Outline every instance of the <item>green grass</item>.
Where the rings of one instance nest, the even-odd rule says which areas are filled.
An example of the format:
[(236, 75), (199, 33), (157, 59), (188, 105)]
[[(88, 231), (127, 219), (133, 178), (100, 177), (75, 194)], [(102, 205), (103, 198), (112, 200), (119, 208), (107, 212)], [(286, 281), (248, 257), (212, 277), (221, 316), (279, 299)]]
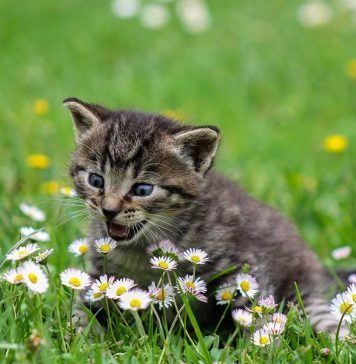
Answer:
[[(335, 270), (336, 266), (355, 267), (356, 255), (337, 264), (330, 257), (330, 250), (343, 245), (356, 246), (356, 190), (354, 179), (356, 171), (355, 80), (350, 79), (345, 72), (346, 65), (356, 56), (356, 30), (351, 14), (343, 11), (332, 2), (334, 17), (332, 22), (321, 28), (305, 29), (297, 22), (296, 13), (301, 1), (208, 1), (214, 24), (206, 33), (198, 35), (186, 33), (175, 16), (167, 27), (158, 31), (145, 30), (136, 19), (121, 21), (112, 15), (110, 2), (93, 0), (56, 2), (45, 0), (15, 2), (6, 0), (0, 3), (1, 22), (0, 31), (0, 82), (2, 89), (0, 100), (0, 219), (0, 252), (3, 257), (19, 237), (19, 227), (32, 223), (19, 212), (18, 205), (24, 201), (36, 204), (46, 211), (48, 218), (43, 226), (52, 234), (48, 245), (56, 250), (50, 261), (50, 269), (57, 283), (59, 271), (79, 262), (67, 252), (68, 243), (85, 234), (85, 226), (79, 226), (80, 219), (66, 220), (62, 205), (42, 192), (41, 183), (54, 180), (68, 184), (67, 167), (70, 154), (74, 147), (71, 121), (60, 103), (65, 97), (73, 96), (114, 107), (139, 109), (155, 112), (174, 110), (185, 114), (188, 123), (217, 125), (222, 131), (222, 143), (216, 163), (217, 170), (240, 184), (254, 196), (277, 207), (296, 222), (302, 236), (318, 254), (325, 265)], [(118, 322), (116, 345), (108, 336), (92, 332), (77, 337), (68, 352), (62, 352), (58, 323), (53, 309), (58, 303), (64, 331), (69, 307), (69, 297), (61, 287), (57, 296), (53, 287), (41, 300), (27, 305), (22, 291), (1, 283), (0, 350), (3, 362), (129, 362), (156, 362), (161, 352), (159, 333), (152, 327), (148, 339), (133, 343), (128, 329)], [(336, 357), (335, 348), (324, 334), (313, 338), (309, 325), (293, 318), (288, 333), (279, 347), (263, 349), (253, 348), (246, 338), (239, 336), (230, 343), (225, 361), (258, 362), (351, 362), (347, 347)], [(174, 333), (164, 358), (164, 362), (199, 362), (204, 346), (193, 333), (194, 347), (184, 336)], [(330, 155), (323, 150), (323, 138), (334, 133), (342, 134), (350, 140), (346, 152)], [(52, 163), (49, 169), (40, 172), (25, 166), (25, 157), (33, 153), (45, 153), (51, 157)], [(208, 335), (203, 339), (211, 357), (216, 360), (226, 344), (226, 338)], [(27, 346), (28, 337), (34, 328), (41, 331), (47, 343), (33, 354)], [(41, 97), (49, 101), (51, 111), (43, 117), (32, 112), (33, 102)], [(318, 351), (325, 346), (331, 346), (333, 359), (322, 358)], [(42, 306), (44, 326), (42, 331), (38, 315), (38, 306)], [(173, 15), (174, 3), (169, 5)]]

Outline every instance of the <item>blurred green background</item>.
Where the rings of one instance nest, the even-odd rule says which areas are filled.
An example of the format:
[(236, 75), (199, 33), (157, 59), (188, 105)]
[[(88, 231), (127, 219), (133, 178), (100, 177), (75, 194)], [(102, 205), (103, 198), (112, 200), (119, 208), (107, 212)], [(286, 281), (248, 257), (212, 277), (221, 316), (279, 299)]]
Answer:
[[(61, 208), (53, 199), (44, 183), (54, 181), (60, 186), (68, 184), (67, 169), (70, 153), (74, 147), (71, 120), (61, 104), (62, 100), (71, 96), (117, 108), (132, 108), (161, 113), (168, 112), (184, 116), (184, 122), (217, 125), (222, 131), (222, 143), (215, 166), (220, 172), (239, 183), (253, 195), (279, 208), (296, 222), (302, 235), (317, 251), (326, 263), (330, 263), (330, 249), (345, 245), (355, 246), (356, 234), (355, 138), (356, 44), (356, 4), (352, 1), (241, 0), (231, 1), (198, 1), (206, 13), (206, 24), (198, 31), (189, 28), (176, 8), (183, 6), (181, 1), (142, 1), (136, 15), (129, 18), (119, 17), (113, 10), (113, 1), (76, 0), (56, 1), (42, 0), (17, 2), (5, 0), (0, 2), (0, 82), (2, 90), (0, 100), (0, 199), (0, 236), (3, 254), (17, 240), (19, 226), (30, 223), (18, 211), (18, 204), (24, 201), (36, 204), (45, 210), (49, 216), (45, 226), (52, 232), (52, 244), (66, 247), (68, 242), (84, 233), (73, 220), (57, 225), (66, 219), (59, 214)], [(25, 162), (27, 156), (36, 153), (48, 155), (52, 161), (49, 168), (41, 170), (30, 168)], [(340, 134), (349, 144), (335, 153), (324, 148), (325, 137)], [(158, 14), (162, 22), (154, 27), (144, 22), (143, 10), (151, 5), (151, 15)], [(43, 99), (46, 106), (38, 108), (38, 101)], [(351, 258), (346, 264), (356, 263)]]

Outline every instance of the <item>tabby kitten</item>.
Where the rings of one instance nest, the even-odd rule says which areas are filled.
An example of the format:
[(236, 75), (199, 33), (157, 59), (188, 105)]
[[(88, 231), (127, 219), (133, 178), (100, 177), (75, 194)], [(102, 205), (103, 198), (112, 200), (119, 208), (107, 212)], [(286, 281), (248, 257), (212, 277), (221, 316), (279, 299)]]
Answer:
[[(244, 263), (248, 263), (259, 284), (262, 295), (272, 294), (279, 302), (283, 299), (295, 301), (294, 281), (298, 283), (306, 309), (316, 330), (335, 330), (336, 323), (329, 313), (328, 303), (325, 298), (327, 276), (315, 255), (300, 238), (291, 223), (272, 208), (256, 201), (226, 179), (210, 171), (217, 149), (220, 137), (218, 128), (211, 126), (196, 127), (183, 125), (164, 116), (124, 110), (110, 110), (101, 106), (84, 102), (74, 98), (67, 98), (63, 104), (71, 113), (75, 129), (76, 149), (72, 157), (70, 172), (77, 193), (86, 203), (92, 217), (90, 225), (90, 241), (107, 236), (117, 241), (119, 246), (108, 256), (108, 274), (130, 277), (144, 287), (157, 278), (157, 272), (151, 269), (146, 251), (147, 245), (168, 238), (182, 249), (194, 247), (204, 249), (210, 257), (209, 263), (201, 267), (199, 274), (206, 279), (232, 265), (241, 268)], [(98, 276), (103, 272), (102, 259), (93, 248), (90, 253), (91, 275)], [(203, 319), (214, 305), (213, 299), (209, 299), (209, 304), (199, 304), (199, 311)], [(235, 283), (235, 274), (222, 277), (218, 284)]]

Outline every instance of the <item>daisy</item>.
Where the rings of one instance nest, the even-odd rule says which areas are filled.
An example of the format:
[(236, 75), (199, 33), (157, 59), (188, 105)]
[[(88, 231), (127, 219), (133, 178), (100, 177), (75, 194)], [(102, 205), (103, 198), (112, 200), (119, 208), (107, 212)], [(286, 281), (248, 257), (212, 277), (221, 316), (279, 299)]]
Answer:
[(181, 289), (183, 293), (188, 294), (188, 293), (194, 296), (198, 300), (203, 302), (207, 302), (207, 298), (204, 294), (207, 290), (206, 284), (202, 279), (198, 277), (194, 279), (195, 278), (191, 275), (187, 275), (184, 277), (178, 277), (178, 281), (177, 286), (178, 290)]
[(43, 231), (37, 230), (31, 227), (21, 227), (20, 232), (23, 237), (29, 237), (29, 239), (44, 242), (46, 242), (50, 240), (49, 234), (47, 232)]
[(34, 258), (36, 263), (45, 264), (47, 260), (48, 257), (53, 253), (54, 249), (48, 249), (40, 253)]
[(89, 302), (95, 302), (100, 300), (104, 298), (106, 293), (98, 291), (91, 289), (87, 291), (85, 295), (85, 300)]
[(331, 305), (331, 313), (335, 316), (337, 320), (340, 320), (343, 315), (344, 315), (343, 320), (348, 323), (351, 323), (355, 317), (355, 314), (356, 308), (353, 301), (352, 296), (345, 292), (340, 294), (335, 295), (337, 296), (332, 300)]
[(266, 313), (270, 313), (274, 311), (277, 304), (276, 304), (273, 296), (271, 295), (264, 297), (260, 297), (258, 301), (258, 305), (261, 307), (263, 312)]
[(243, 297), (253, 298), (256, 294), (258, 291), (258, 284), (255, 278), (248, 274), (243, 273), (239, 273), (236, 278), (237, 288), (240, 292)]
[(14, 261), (21, 260), (27, 258), (27, 257), (40, 249), (38, 245), (39, 244), (34, 244), (30, 243), (17, 249), (12, 250), (9, 254), (7, 254), (5, 259)]
[(111, 299), (119, 299), (121, 295), (127, 292), (132, 289), (136, 285), (132, 279), (124, 278), (115, 281), (107, 288), (106, 292), (106, 296)]
[(333, 16), (332, 8), (324, 2), (318, 0), (304, 4), (299, 7), (297, 15), (298, 19), (302, 26), (309, 28), (321, 26), (326, 24), (330, 22)]
[(187, 249), (183, 254), (183, 258), (193, 263), (194, 264), (204, 264), (209, 260), (208, 256), (206, 252), (200, 249)]
[(171, 258), (162, 256), (163, 257), (153, 257), (150, 259), (151, 267), (151, 268), (156, 269), (160, 269), (166, 271), (171, 271), (177, 268), (177, 262)]
[(117, 244), (115, 240), (108, 238), (100, 238), (102, 239), (95, 240), (94, 245), (98, 253), (107, 254), (117, 247)]
[(348, 282), (351, 283), (356, 284), (356, 274), (350, 274), (347, 279), (348, 279)]
[(23, 264), (23, 272), (22, 270), (24, 282), (28, 288), (32, 291), (39, 293), (43, 293), (47, 291), (48, 287), (49, 286), (47, 277), (39, 265), (31, 261), (28, 261)]
[(29, 217), (35, 221), (42, 222), (45, 220), (45, 216), (44, 212), (35, 206), (32, 206), (25, 203), (21, 203), (19, 207), (23, 214)]
[(73, 197), (77, 196), (77, 194), (74, 189), (69, 186), (65, 186), (60, 189), (60, 193), (67, 197)]
[(71, 287), (69, 288), (80, 290), (85, 288), (89, 286), (91, 282), (90, 281), (90, 276), (86, 273), (79, 270), (75, 268), (68, 268), (60, 274), (61, 283), (66, 286)]
[(79, 239), (74, 241), (69, 245), (68, 250), (68, 251), (76, 255), (76, 256), (85, 255), (89, 250), (89, 243), (87, 239)]
[(249, 327), (252, 325), (253, 315), (249, 312), (243, 309), (236, 309), (232, 311), (232, 317), (234, 321), (235, 322), (239, 325), (245, 327)]
[(146, 309), (150, 303), (151, 299), (148, 292), (144, 291), (140, 289), (133, 289), (127, 292), (126, 292), (120, 296), (120, 300), (119, 303), (118, 303), (121, 309), (126, 310), (136, 311), (142, 309)]
[(272, 316), (272, 320), (270, 320), (274, 323), (276, 323), (280, 324), (285, 325), (287, 321), (287, 316), (285, 314), (279, 313), (274, 313)]
[(106, 274), (101, 276), (91, 285), (91, 289), (94, 291), (105, 293), (107, 290), (113, 283), (115, 279), (115, 277), (111, 276), (113, 277), (108, 278)]
[(356, 286), (355, 284), (351, 284), (348, 288), (347, 290), (347, 294), (351, 297), (355, 305), (356, 305)]
[(220, 305), (227, 304), (231, 302), (235, 296), (236, 294), (236, 287), (232, 287), (231, 285), (227, 284), (226, 284), (219, 287), (217, 292), (215, 296), (217, 301), (217, 304)]
[(255, 345), (264, 347), (265, 346), (270, 344), (271, 342), (269, 333), (265, 330), (263, 329), (259, 329), (254, 333), (252, 337), (252, 341)]
[(282, 334), (285, 329), (285, 325), (281, 323), (271, 322), (270, 322), (266, 324), (261, 328), (269, 334), (272, 335), (278, 335)]
[(343, 247), (342, 247), (335, 249), (331, 252), (332, 257), (336, 260), (340, 260), (348, 258), (351, 254), (352, 250), (350, 246), (345, 246)]
[(146, 250), (148, 254), (151, 254), (157, 257), (160, 256), (167, 256), (172, 258), (173, 259), (178, 260), (181, 256), (181, 251), (169, 240), (163, 240), (155, 244), (150, 245)]
[(11, 269), (3, 274), (1, 278), (12, 284), (16, 284), (23, 283), (24, 280), (23, 271), (22, 267), (17, 268)]
[(163, 307), (167, 308), (171, 306), (173, 301), (174, 301), (174, 290), (172, 286), (168, 284), (164, 285), (163, 290), (162, 287), (157, 287), (155, 282), (152, 282), (148, 288), (148, 291), (150, 296), (153, 301), (154, 304), (158, 304), (160, 309), (164, 308)]

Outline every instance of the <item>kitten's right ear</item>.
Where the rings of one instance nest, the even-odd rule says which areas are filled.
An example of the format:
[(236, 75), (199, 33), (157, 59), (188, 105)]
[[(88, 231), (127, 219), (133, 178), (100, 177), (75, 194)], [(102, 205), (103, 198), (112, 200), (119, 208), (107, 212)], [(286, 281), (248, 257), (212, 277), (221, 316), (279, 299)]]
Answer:
[(76, 137), (76, 141), (79, 141), (86, 132), (94, 126), (99, 124), (107, 114), (107, 110), (101, 106), (84, 102), (76, 98), (68, 98), (63, 101), (63, 105), (70, 111), (74, 124)]

